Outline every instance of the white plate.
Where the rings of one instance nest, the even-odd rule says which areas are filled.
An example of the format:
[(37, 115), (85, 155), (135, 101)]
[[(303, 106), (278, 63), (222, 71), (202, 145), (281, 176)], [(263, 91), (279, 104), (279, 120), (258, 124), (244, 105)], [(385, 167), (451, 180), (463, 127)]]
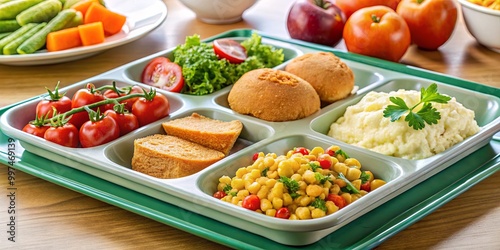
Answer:
[(72, 61), (80, 59), (94, 55), (108, 49), (116, 47), (136, 40), (144, 36), (159, 26), (165, 19), (167, 15), (167, 7), (162, 1), (156, 0), (143, 0), (139, 1), (133, 0), (107, 0), (106, 5), (108, 8), (127, 17), (127, 21), (121, 32), (112, 36), (106, 38), (105, 42), (100, 44), (90, 46), (86, 46), (55, 52), (48, 52), (45, 50), (41, 50), (35, 53), (26, 55), (0, 55), (0, 64), (13, 65), (34, 65), (51, 64)]

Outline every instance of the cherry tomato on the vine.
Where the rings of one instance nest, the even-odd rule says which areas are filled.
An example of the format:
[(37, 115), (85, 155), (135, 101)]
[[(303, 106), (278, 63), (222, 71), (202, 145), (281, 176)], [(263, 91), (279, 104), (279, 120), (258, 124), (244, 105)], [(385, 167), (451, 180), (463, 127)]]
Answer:
[(221, 59), (223, 58), (234, 64), (238, 64), (244, 62), (247, 58), (246, 49), (238, 42), (232, 39), (218, 39), (213, 41), (213, 48), (216, 55)]
[(63, 113), (69, 111), (72, 107), (72, 103), (71, 99), (63, 94), (59, 93), (59, 82), (53, 92), (47, 88), (49, 96), (39, 102), (36, 107), (36, 114), (38, 118), (49, 118), (53, 117), (55, 108), (56, 113)]
[(44, 138), (44, 135), (48, 128), (50, 128), (50, 126), (38, 126), (34, 124), (30, 123), (28, 123), (23, 127), (22, 131), (39, 137)]
[(172, 92), (180, 92), (184, 85), (184, 79), (182, 73), (182, 69), (177, 63), (171, 62), (168, 58), (164, 57), (157, 57), (148, 63), (144, 69), (141, 76), (141, 81), (146, 84), (162, 89)]
[(56, 126), (48, 128), (44, 134), (44, 139), (58, 144), (63, 146), (75, 148), (79, 146), (79, 136), (78, 129), (74, 125), (70, 123), (65, 124), (60, 126)]
[(252, 194), (245, 197), (242, 202), (242, 207), (243, 207), (250, 210), (255, 211), (258, 209), (260, 209), (260, 198), (256, 195)]
[(105, 115), (112, 118), (116, 121), (119, 128), (120, 134), (120, 135), (124, 135), (138, 128), (139, 128), (139, 123), (137, 117), (133, 114), (128, 112), (120, 113), (115, 112), (117, 111), (111, 110), (107, 110), (104, 112), (104, 116)]
[(149, 101), (146, 97), (141, 97), (136, 101), (134, 103), (132, 107), (132, 113), (137, 117), (140, 127), (151, 123), (169, 115), (170, 109), (170, 105), (168, 99), (162, 94), (155, 93), (154, 97)]
[[(90, 84), (86, 88), (80, 89), (73, 95), (72, 100), (72, 108), (77, 108), (104, 100), (104, 96), (99, 92), (94, 90), (94, 86)], [(85, 111), (84, 111), (73, 114), (68, 122), (74, 124), (78, 128), (80, 128), (82, 124), (89, 120), (89, 114)]]
[(365, 7), (357, 11), (348, 19), (344, 28), (343, 36), (347, 49), (351, 52), (397, 62), (403, 57), (411, 42), (410, 30), (404, 19), (400, 16), (391, 8), (384, 6)]
[(436, 50), (450, 38), (455, 28), (458, 14), (457, 6), (454, 0), (423, 0), (419, 1), (411, 0), (402, 0), (397, 9), (397, 13), (405, 20), (409, 27), (413, 43), (422, 49), (431, 50)]
[(116, 121), (112, 118), (105, 115), (98, 120), (94, 121), (90, 120), (84, 123), (81, 127), (79, 131), (79, 137), (81, 146), (85, 148), (97, 146), (101, 145), (116, 139), (120, 136), (120, 132), (119, 127)]

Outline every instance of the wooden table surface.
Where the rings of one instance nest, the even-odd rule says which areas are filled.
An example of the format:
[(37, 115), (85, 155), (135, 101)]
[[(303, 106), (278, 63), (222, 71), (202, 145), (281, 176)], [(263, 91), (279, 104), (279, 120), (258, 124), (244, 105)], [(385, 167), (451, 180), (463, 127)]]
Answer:
[[(15, 243), (7, 241), (6, 226), (8, 220), (7, 167), (0, 164), (0, 220), (2, 227), (0, 238), (0, 248), (35, 249), (83, 248), (88, 249), (143, 249), (147, 247), (154, 249), (221, 249), (223, 246), (94, 199), (19, 171), (16, 172), (17, 201), (16, 205), (17, 239)], [(185, 37), (196, 33), (205, 38), (231, 29), (250, 28), (288, 37), (285, 25), (286, 15), (291, 2), (286, 0), (260, 1), (244, 14), (244, 21), (228, 25), (210, 25), (198, 21), (193, 13), (175, 0), (166, 0), (168, 16), (165, 22), (158, 28), (143, 38), (126, 45), (106, 51), (90, 58), (61, 64), (41, 66), (0, 66), (0, 107), (20, 101), (45, 92), (44, 86), (53, 86), (60, 80), (63, 87), (104, 72), (137, 59), (182, 43)], [(500, 195), (498, 195), (500, 174), (499, 171), (416, 223), (382, 243), (377, 249), (470, 249), (474, 248), (500, 249)], [(402, 59), (402, 63), (462, 78), (490, 86), (500, 87), (500, 55), (479, 45), (467, 31), (461, 17), (452, 37), (439, 51), (423, 51), (412, 46)], [(345, 50), (343, 43), (336, 47)]]

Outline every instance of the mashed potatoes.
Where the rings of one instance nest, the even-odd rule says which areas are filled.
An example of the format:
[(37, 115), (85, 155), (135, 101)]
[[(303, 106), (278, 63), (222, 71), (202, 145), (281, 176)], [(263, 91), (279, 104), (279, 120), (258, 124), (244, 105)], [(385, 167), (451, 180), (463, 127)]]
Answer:
[(391, 122), (389, 118), (383, 117), (383, 111), (387, 105), (393, 104), (389, 101), (389, 96), (397, 96), (403, 99), (411, 107), (420, 101), (420, 92), (412, 90), (399, 90), (392, 93), (370, 92), (358, 103), (347, 108), (345, 114), (330, 126), (328, 135), (344, 142), (366, 148), (386, 155), (410, 159), (423, 159), (443, 151), (479, 131), (474, 112), (466, 108), (453, 97), (447, 104), (431, 103), (437, 109), (441, 116), (438, 124), (427, 125), (422, 130), (414, 130), (404, 121), (405, 115), (395, 122)]

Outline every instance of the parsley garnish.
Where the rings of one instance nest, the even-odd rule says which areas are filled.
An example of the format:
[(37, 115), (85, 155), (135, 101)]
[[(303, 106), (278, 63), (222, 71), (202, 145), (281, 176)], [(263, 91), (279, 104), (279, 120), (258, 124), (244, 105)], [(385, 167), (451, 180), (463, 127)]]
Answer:
[(347, 152), (346, 154), (343, 150), (340, 149), (336, 151), (335, 152), (336, 155), (340, 155), (344, 157), (346, 159), (350, 158), (348, 154), (347, 156)]
[(330, 175), (328, 175), (326, 176), (318, 172), (315, 172), (315, 178), (320, 184), (324, 184), (325, 182), (330, 180)]
[[(437, 84), (433, 83), (427, 89), (421, 88), (420, 100), (417, 104), (410, 108), (407, 105), (403, 99), (399, 97), (390, 97), (390, 101), (396, 105), (388, 105), (383, 112), (383, 117), (390, 117), (392, 123), (393, 122), (399, 120), (401, 116), (407, 114), (405, 121), (408, 122), (409, 126), (416, 130), (419, 130), (425, 127), (425, 123), (430, 124), (428, 125), (436, 124), (441, 117), (439, 113), (436, 108), (432, 107), (431, 102), (442, 103), (447, 103), (451, 98), (451, 97), (439, 94), (437, 91)], [(422, 108), (416, 113), (412, 111), (421, 104), (423, 104)]]
[(310, 166), (313, 172), (314, 172), (319, 168), (321, 168), (321, 166), (313, 162), (309, 162), (309, 166)]
[(358, 191), (349, 180), (341, 173), (340, 172), (338, 177), (343, 180), (346, 184), (345, 190), (349, 191), (348, 192), (348, 193), (355, 194), (359, 194), (359, 189)]
[(267, 173), (269, 169), (269, 167), (267, 167), (261, 171), (261, 176), (265, 176), (263, 177), (267, 176)]
[(367, 171), (362, 171), (360, 177), (361, 182), (362, 180), (362, 184), (366, 183), (369, 179), (371, 177), (370, 175), (365, 172)]
[(311, 202), (311, 206), (312, 206), (316, 208), (318, 208), (326, 212), (327, 210), (326, 204), (325, 200), (321, 199), (317, 197), (316, 197), (312, 203)]
[(299, 189), (299, 185), (297, 181), (292, 179), (285, 176), (280, 176), (280, 178), (278, 181), (283, 183), (287, 189), (292, 198), (293, 199), (294, 199), (300, 196), (300, 195), (296, 193)]
[(226, 194), (230, 192), (232, 189), (231, 185), (227, 184), (226, 185), (223, 189), (223, 190)]

